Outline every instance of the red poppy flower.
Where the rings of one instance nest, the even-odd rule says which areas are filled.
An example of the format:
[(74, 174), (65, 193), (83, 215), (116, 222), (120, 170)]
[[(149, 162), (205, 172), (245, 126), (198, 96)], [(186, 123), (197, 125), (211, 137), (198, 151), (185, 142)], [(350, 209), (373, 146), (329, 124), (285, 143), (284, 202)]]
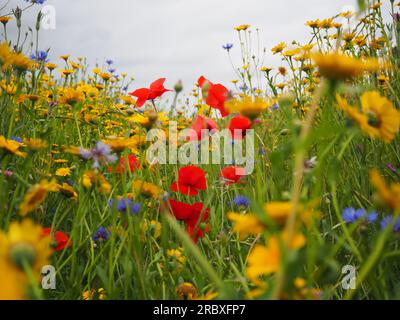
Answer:
[(225, 103), (227, 99), (229, 91), (226, 87), (221, 84), (214, 84), (203, 76), (198, 79), (198, 87), (203, 88), (207, 83), (208, 87), (206, 102), (205, 100), (206, 104), (220, 111), (222, 116), (225, 117), (229, 115), (229, 113), (225, 108)]
[(197, 133), (197, 137), (200, 141), (203, 137), (202, 129), (203, 130), (205, 129), (210, 131), (214, 130), (218, 130), (218, 126), (217, 125), (213, 120), (203, 116), (199, 115), (197, 115), (197, 116), (193, 122), (192, 126), (192, 130), (193, 130)]
[(248, 118), (242, 115), (238, 115), (231, 119), (230, 123), (229, 124), (229, 129), (231, 132), (233, 138), (234, 136), (234, 139), (242, 139), (246, 134), (246, 130), (247, 130), (251, 129), (252, 123), (252, 121)]
[(204, 190), (207, 188), (205, 176), (205, 172), (200, 168), (196, 166), (189, 166), (180, 169), (178, 175), (178, 181), (174, 182), (171, 186), (171, 190), (175, 192), (179, 192), (185, 195), (196, 196), (200, 190)]
[(56, 251), (60, 251), (67, 247), (70, 247), (72, 244), (67, 234), (61, 231), (57, 231), (53, 234), (51, 228), (43, 228), (42, 233), (43, 236), (49, 236), (51, 235), (54, 242), (54, 250)]
[[(133, 155), (128, 155), (128, 163), (130, 171), (130, 172), (134, 172), (136, 170), (134, 169), (139, 170), (140, 168), (140, 164), (136, 157)], [(126, 160), (126, 158), (122, 156), (120, 158), (120, 166), (119, 164), (116, 168), (116, 172), (119, 173), (124, 172), (126, 167), (125, 158)], [(108, 171), (110, 172), (114, 172), (113, 168), (109, 166)]]
[(209, 216), (209, 208), (204, 208), (203, 203), (196, 203), (192, 205), (170, 199), (169, 202), (173, 214), (177, 220), (184, 221), (186, 225), (186, 230), (195, 243), (197, 243), (198, 239), (204, 237), (206, 232), (210, 230), (209, 226), (207, 223)]
[(165, 78), (160, 78), (152, 83), (149, 88), (144, 88), (138, 89), (128, 94), (137, 98), (136, 105), (134, 106), (139, 107), (140, 107), (144, 105), (147, 100), (153, 100), (163, 95), (166, 92), (171, 91), (173, 90), (166, 89), (164, 86)]
[(235, 166), (232, 166), (228, 167), (223, 168), (221, 171), (220, 177), (224, 180), (226, 185), (230, 185), (236, 183), (241, 182), (240, 180), (244, 175), (245, 177), (245, 169), (241, 167)]

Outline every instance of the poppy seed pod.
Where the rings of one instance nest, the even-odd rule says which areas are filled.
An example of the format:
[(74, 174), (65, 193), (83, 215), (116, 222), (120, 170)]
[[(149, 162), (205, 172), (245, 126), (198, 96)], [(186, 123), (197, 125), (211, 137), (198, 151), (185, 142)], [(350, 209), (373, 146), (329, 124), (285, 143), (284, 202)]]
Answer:
[(174, 89), (174, 90), (176, 93), (180, 93), (183, 89), (183, 85), (181, 80), (180, 80), (175, 84)]

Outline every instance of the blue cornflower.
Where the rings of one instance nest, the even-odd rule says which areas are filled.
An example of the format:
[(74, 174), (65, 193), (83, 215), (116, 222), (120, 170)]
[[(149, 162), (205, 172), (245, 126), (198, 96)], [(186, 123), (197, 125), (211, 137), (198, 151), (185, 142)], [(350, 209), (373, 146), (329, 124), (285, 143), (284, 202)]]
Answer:
[(228, 52), (232, 49), (234, 45), (232, 43), (228, 43), (222, 46), (222, 48)]
[[(388, 228), (389, 226), (393, 221), (393, 216), (386, 216), (381, 222), (381, 228), (384, 229)], [(395, 232), (399, 232), (400, 230), (400, 218), (398, 218), (393, 228), (394, 233)]]
[(48, 61), (47, 56), (48, 58), (48, 52), (40, 50), (41, 51), (36, 52), (35, 54), (31, 54), (30, 56), (31, 60), (33, 60), (39, 62), (46, 62)]
[(105, 228), (102, 226), (98, 228), (98, 229), (94, 234), (92, 238), (95, 242), (104, 240), (108, 240), (111, 234), (111, 230), (110, 232), (109, 228)]
[(244, 196), (239, 195), (234, 198), (233, 202), (236, 207), (241, 207), (246, 208), (248, 207), (250, 202), (249, 202), (248, 198)]
[(279, 110), (280, 108), (280, 107), (279, 103), (275, 103), (275, 104), (271, 106), (271, 109), (275, 111), (275, 110)]
[[(141, 204), (139, 203), (134, 203), (132, 199), (123, 199), (125, 198), (118, 200), (116, 204), (117, 210), (122, 213), (131, 212), (132, 215), (137, 215), (139, 212), (141, 208)], [(114, 203), (114, 200), (110, 200), (109, 202), (109, 206), (112, 207)]]
[(109, 59), (107, 59), (106, 62), (108, 65), (112, 65), (113, 64), (113, 60)]
[(358, 220), (366, 216), (366, 212), (364, 209), (346, 208), (345, 208), (342, 213), (343, 220), (347, 223), (354, 223)]
[(111, 68), (107, 70), (109, 71), (108, 72), (112, 74), (116, 72), (116, 69)]
[(18, 141), (16, 142), (23, 143), (23, 140), (21, 138), (14, 136), (10, 138), (12, 139), (10, 140)]
[(47, 0), (24, 0), (27, 2), (34, 4), (42, 4)]
[(376, 222), (378, 218), (378, 213), (376, 212), (373, 212), (369, 213), (366, 217), (367, 221), (372, 224)]
[(123, 91), (127, 91), (128, 90), (128, 86), (126, 86), (122, 88)]

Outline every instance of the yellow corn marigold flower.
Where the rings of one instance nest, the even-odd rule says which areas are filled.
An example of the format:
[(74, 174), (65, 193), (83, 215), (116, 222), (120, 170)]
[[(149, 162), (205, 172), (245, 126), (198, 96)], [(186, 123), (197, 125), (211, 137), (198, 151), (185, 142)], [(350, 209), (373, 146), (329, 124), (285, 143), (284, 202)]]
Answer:
[(71, 55), (65, 54), (67, 55), (61, 55), (60, 58), (61, 59), (67, 62), (70, 56)]
[(244, 31), (248, 29), (249, 27), (250, 29), (250, 25), (246, 24), (241, 24), (243, 25), (240, 25), (234, 28), (236, 31)]
[(263, 222), (259, 218), (253, 214), (241, 214), (230, 212), (228, 215), (228, 219), (232, 221), (234, 224), (232, 231), (238, 233), (241, 241), (246, 238), (250, 235), (256, 236), (260, 234), (265, 230), (265, 226)]
[(286, 43), (282, 42), (280, 43), (271, 49), (272, 53), (275, 54), (282, 52), (286, 47)]
[(62, 69), (60, 70), (59, 70), (62, 75), (66, 77), (74, 73), (74, 70), (72, 69)]
[(119, 137), (109, 137), (106, 139), (102, 141), (106, 144), (109, 145), (114, 152), (121, 152), (128, 148), (135, 148), (136, 144), (135, 140), (131, 138)]
[(80, 155), (80, 148), (75, 146), (63, 146), (62, 148), (64, 152), (69, 153), (75, 155)]
[(142, 235), (141, 237), (143, 242), (149, 235), (155, 239), (158, 239), (161, 235), (161, 229), (162, 227), (160, 222), (156, 220), (152, 220), (150, 221), (146, 219), (142, 222), (141, 227)]
[(70, 175), (71, 173), (71, 169), (69, 168), (59, 168), (58, 170), (57, 168), (55, 175), (61, 177), (65, 177)]
[(185, 256), (184, 256), (182, 248), (177, 248), (179, 249), (168, 249), (167, 252), (167, 256), (176, 260), (181, 264), (185, 264), (186, 260)]
[(379, 67), (378, 61), (373, 59), (365, 60), (356, 59), (344, 54), (337, 52), (332, 53), (324, 54), (319, 53), (311, 55), (313, 59), (319, 68), (320, 73), (327, 78), (333, 80), (343, 80), (357, 77), (362, 76), (364, 72), (377, 70)]
[(107, 81), (111, 79), (112, 75), (109, 73), (101, 73), (100, 76), (104, 81)]
[(57, 184), (53, 181), (42, 180), (41, 182), (31, 187), (25, 195), (23, 200), (19, 207), (19, 215), (24, 216), (30, 212), (34, 210), (42, 204), (46, 198), (49, 192), (58, 192)]
[(96, 291), (95, 289), (88, 290), (84, 292), (83, 292), (82, 296), (83, 300), (105, 300), (106, 298), (106, 292), (104, 288), (100, 288)]
[(372, 185), (376, 188), (377, 192), (378, 198), (391, 209), (395, 211), (400, 209), (400, 184), (398, 183), (392, 184), (388, 186), (385, 181), (380, 175), (378, 170), (375, 169), (370, 172), (370, 178)]
[(162, 190), (157, 186), (151, 183), (139, 180), (135, 180), (133, 183), (133, 190), (138, 193), (147, 198), (158, 198), (162, 192)]
[(19, 53), (13, 55), (11, 64), (18, 70), (20, 71), (24, 71), (32, 69), (33, 65), (33, 62), (27, 57), (21, 53)]
[(45, 65), (47, 69), (51, 71), (55, 70), (55, 69), (59, 66), (53, 63), (48, 63)]
[(249, 278), (254, 284), (258, 285), (262, 285), (260, 278), (261, 276), (268, 275), (275, 273), (279, 270), (281, 262), (281, 258), (280, 241), (290, 249), (295, 250), (302, 248), (305, 244), (305, 237), (301, 234), (295, 234), (293, 237), (291, 242), (289, 243), (287, 236), (280, 236), (282, 237), (273, 236), (268, 239), (266, 246), (260, 245), (256, 245), (249, 255), (248, 260), (248, 264), (246, 269), (246, 273)]
[(281, 67), (278, 68), (279, 73), (283, 76), (286, 76), (287, 74), (287, 70), (286, 68), (281, 66)]
[(19, 149), (23, 146), (22, 144), (18, 142), (13, 140), (9, 140), (4, 137), (5, 136), (0, 136), (0, 149), (2, 149), (11, 154), (13, 154), (17, 156), (25, 158), (27, 154), (25, 152), (21, 152)]
[(82, 99), (84, 98), (82, 92), (73, 88), (74, 87), (69, 87), (63, 91), (61, 96), (59, 98), (59, 103), (73, 106), (78, 103), (84, 100)]
[(320, 24), (320, 20), (318, 19), (316, 20), (311, 20), (306, 22), (306, 26), (308, 26), (314, 29), (319, 28)]
[(28, 285), (30, 282), (25, 272), (25, 268), (30, 268), (35, 281), (39, 281), (42, 267), (49, 264), (49, 258), (52, 253), (51, 246), (51, 238), (42, 234), (42, 227), (33, 223), (30, 219), (26, 219), (21, 222), (11, 222), (7, 233), (0, 231), (0, 299), (23, 299), (27, 298)]
[(355, 108), (349, 105), (347, 101), (339, 96), (337, 96), (337, 101), (340, 108), (354, 121), (359, 125), (362, 130), (372, 138), (378, 138), (382, 140), (386, 143), (389, 143), (393, 141), (400, 128), (400, 113), (387, 98), (381, 96), (379, 92), (375, 91), (370, 91), (364, 93), (361, 97), (361, 105), (362, 113)]
[(253, 99), (251, 96), (245, 96), (240, 99), (232, 99), (226, 103), (226, 109), (231, 113), (237, 112), (251, 119), (255, 119), (264, 111), (268, 108), (268, 103), (262, 98), (258, 97)]
[(94, 187), (92, 186), (96, 186), (97, 190), (104, 193), (110, 193), (111, 191), (111, 186), (104, 176), (104, 175), (95, 171), (86, 171), (83, 175), (81, 179), (81, 182), (83, 186), (87, 189)]
[(329, 19), (324, 19), (320, 21), (319, 26), (319, 28), (324, 29), (329, 29), (333, 27), (333, 18), (327, 18)]
[(197, 290), (194, 285), (188, 282), (185, 282), (183, 283), (177, 287), (177, 290), (176, 290), (178, 297), (184, 300), (192, 300), (196, 298), (197, 298)]
[(378, 2), (374, 4), (369, 7), (373, 10), (378, 10), (383, 4), (382, 2)]
[(2, 66), (2, 70), (5, 71), (12, 62), (13, 60), (14, 54), (11, 50), (6, 42), (4, 42), (0, 44), (0, 63)]
[(35, 151), (45, 148), (48, 146), (47, 142), (42, 140), (43, 139), (35, 138), (29, 138), (31, 139), (26, 139), (25, 138), (24, 143), (28, 149)]
[(288, 57), (292, 57), (300, 53), (301, 51), (301, 49), (300, 48), (297, 48), (293, 49), (287, 50), (282, 53), (283, 56)]
[(12, 21), (12, 17), (8, 16), (1, 16), (0, 18), (0, 22), (4, 25), (6, 25), (11, 19)]
[(60, 184), (57, 185), (58, 191), (59, 192), (68, 198), (72, 198), (73, 200), (77, 200), (78, 196), (77, 192), (73, 189), (73, 187), (66, 183), (64, 183), (60, 185)]

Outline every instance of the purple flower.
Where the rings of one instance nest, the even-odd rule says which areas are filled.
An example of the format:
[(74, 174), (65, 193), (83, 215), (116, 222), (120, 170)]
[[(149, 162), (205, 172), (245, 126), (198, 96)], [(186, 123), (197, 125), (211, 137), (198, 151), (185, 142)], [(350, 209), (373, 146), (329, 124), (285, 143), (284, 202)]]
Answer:
[(36, 52), (35, 54), (31, 54), (30, 56), (31, 60), (33, 60), (39, 62), (44, 62), (44, 63), (48, 61), (47, 56), (48, 58), (48, 52), (40, 50), (41, 51)]
[(108, 65), (112, 65), (113, 64), (113, 60), (109, 59), (107, 59), (106, 62)]
[(240, 196), (236, 196), (233, 201), (235, 206), (237, 207), (241, 207), (246, 208), (249, 206), (249, 199), (244, 196), (238, 195)]
[(388, 163), (387, 166), (387, 168), (391, 171), (395, 173), (397, 173), (397, 170), (392, 163)]
[[(386, 216), (381, 222), (381, 227), (382, 229), (386, 229), (388, 228), (391, 223), (392, 225), (393, 220), (393, 216)], [(393, 227), (393, 232), (397, 232), (396, 233), (400, 231), (400, 218), (397, 218), (397, 219)]]
[(228, 52), (232, 49), (234, 45), (232, 43), (228, 43), (222, 46), (222, 48)]
[(346, 208), (345, 208), (342, 213), (343, 220), (347, 223), (354, 223), (358, 220), (366, 215), (366, 211), (364, 209)]
[(98, 229), (94, 234), (92, 238), (94, 239), (92, 240), (96, 242), (99, 241), (103, 241), (108, 240), (111, 235), (111, 232), (109, 228), (105, 228), (101, 226)]
[(279, 103), (275, 103), (272, 107), (271, 105), (271, 109), (275, 111), (275, 110), (279, 110), (280, 108), (280, 107)]
[(93, 168), (97, 169), (101, 167), (101, 163), (106, 164), (113, 163), (118, 159), (116, 155), (112, 154), (111, 153), (111, 147), (103, 142), (99, 141), (94, 149), (90, 150), (84, 149), (85, 148), (80, 148), (80, 154), (85, 160), (94, 159)]
[[(122, 198), (124, 199), (117, 200), (116, 205), (117, 210), (122, 213), (126, 213), (129, 212), (133, 215), (137, 215), (139, 212), (141, 208), (141, 204), (139, 203), (134, 203), (132, 199), (128, 199)], [(114, 205), (114, 201), (112, 198), (109, 202), (109, 206), (111, 207)]]
[(18, 141), (16, 142), (23, 143), (23, 140), (21, 138), (14, 136), (10, 138), (12, 139), (10, 140)]
[(368, 223), (372, 224), (376, 222), (378, 218), (378, 213), (376, 212), (372, 212), (366, 216), (366, 218), (368, 222)]
[(47, 0), (25, 0), (26, 2), (34, 4), (42, 4)]
[(112, 74), (114, 74), (116, 70), (116, 69), (111, 68), (107, 70)]

